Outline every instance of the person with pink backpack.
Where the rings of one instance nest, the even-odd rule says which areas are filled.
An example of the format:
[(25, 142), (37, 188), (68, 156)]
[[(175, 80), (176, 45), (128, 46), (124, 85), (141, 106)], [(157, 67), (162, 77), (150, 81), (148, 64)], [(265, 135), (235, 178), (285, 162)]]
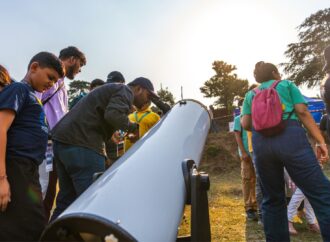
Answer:
[[(288, 80), (282, 80), (276, 66), (270, 63), (258, 62), (255, 66), (254, 74), (256, 81), (261, 84), (257, 89), (251, 90), (246, 94), (243, 106), (241, 123), (243, 128), (247, 130), (252, 130), (252, 139), (256, 169), (261, 182), (263, 196), (262, 209), (262, 215), (265, 235), (267, 241), (290, 241), (285, 194), (284, 173), (285, 167), (295, 184), (302, 190), (310, 202), (314, 210), (320, 226), (322, 236), (324, 241), (330, 241), (330, 182), (321, 169), (318, 160), (325, 162), (328, 158), (328, 151), (323, 137), (307, 108), (307, 104), (296, 85)], [(317, 156), (315, 155), (306, 135), (305, 128), (316, 141)]]

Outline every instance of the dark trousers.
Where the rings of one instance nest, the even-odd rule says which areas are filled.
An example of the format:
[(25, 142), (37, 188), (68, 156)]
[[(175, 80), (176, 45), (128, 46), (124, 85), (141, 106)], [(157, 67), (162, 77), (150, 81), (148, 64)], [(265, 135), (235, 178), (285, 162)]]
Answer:
[(290, 121), (284, 132), (274, 137), (265, 137), (259, 133), (253, 131), (253, 148), (257, 172), (260, 178), (263, 196), (262, 211), (265, 235), (267, 241), (289, 241), (288, 223), (285, 193), (284, 172), (285, 167), (293, 181), (303, 192), (310, 202), (314, 210), (320, 226), (322, 236), (324, 241), (330, 241), (330, 183), (324, 174), (313, 151), (311, 146), (308, 141), (304, 129), (295, 121)]
[(38, 167), (32, 160), (21, 157), (17, 157), (6, 160), (6, 168), (11, 194), (11, 201), (9, 203), (5, 212), (0, 212), (0, 241), (37, 241), (46, 225), (46, 221), (42, 201), (41, 187), (39, 181)]
[(92, 184), (94, 173), (100, 172), (104, 172), (105, 168), (105, 157), (90, 149), (83, 147), (65, 144), (55, 141), (54, 142), (54, 160), (56, 164), (57, 171), (59, 182), (59, 192), (56, 201), (56, 207), (50, 221), (52, 221), (58, 217), (72, 202)]
[(48, 221), (50, 217), (50, 213), (53, 207), (54, 202), (56, 194), (56, 190), (57, 180), (58, 179), (57, 175), (56, 164), (54, 160), (53, 162), (53, 169), (49, 174), (49, 181), (45, 197), (43, 203), (45, 211), (46, 220)]
[[(263, 196), (261, 188), (261, 182), (257, 172), (256, 173), (256, 189), (255, 187), (256, 195), (256, 199), (258, 207), (258, 213), (259, 219), (262, 219), (262, 214), (261, 210), (262, 204)], [(252, 156), (252, 160), (255, 170), (256, 170), (255, 160), (254, 156)]]

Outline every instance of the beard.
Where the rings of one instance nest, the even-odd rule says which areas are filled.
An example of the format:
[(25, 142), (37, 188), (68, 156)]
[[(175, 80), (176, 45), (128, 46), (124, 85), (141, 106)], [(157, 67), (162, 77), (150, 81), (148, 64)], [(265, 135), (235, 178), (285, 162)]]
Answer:
[(139, 109), (141, 109), (147, 102), (142, 100), (136, 99), (134, 101), (134, 106)]
[(69, 66), (66, 70), (66, 75), (65, 75), (68, 79), (73, 80), (75, 75), (74, 74), (74, 64), (73, 66)]
[(143, 103), (135, 102), (134, 101), (134, 105), (137, 109), (141, 109), (144, 105)]

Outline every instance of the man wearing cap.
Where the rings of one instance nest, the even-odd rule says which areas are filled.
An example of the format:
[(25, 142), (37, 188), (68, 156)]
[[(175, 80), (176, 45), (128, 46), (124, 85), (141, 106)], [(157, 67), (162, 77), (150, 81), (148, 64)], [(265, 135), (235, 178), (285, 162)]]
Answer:
[(54, 157), (57, 167), (59, 182), (59, 192), (56, 201), (56, 208), (51, 219), (51, 221), (58, 217), (72, 202), (92, 184), (94, 173), (103, 172), (105, 169), (105, 160), (104, 143), (111, 137), (115, 130), (122, 130), (129, 133), (138, 134), (138, 124), (130, 122), (128, 118), (128, 114), (134, 101), (135, 106), (148, 102), (149, 98), (148, 93), (145, 89), (137, 86), (128, 86), (118, 83), (116, 84), (106, 84), (95, 89), (82, 99), (76, 105), (53, 129), (52, 137), (54, 142)]
[(154, 112), (150, 109), (151, 99), (152, 97), (158, 99), (160, 98), (154, 93), (154, 89), (153, 85), (149, 79), (143, 77), (139, 77), (127, 85), (134, 87), (135, 88), (140, 88), (144, 89), (149, 100), (147, 103), (136, 103), (135, 106), (137, 110), (129, 115), (130, 121), (135, 122), (139, 124), (139, 136), (130, 138), (128, 135), (125, 139), (125, 151), (129, 149), (137, 140), (139, 138), (140, 138), (160, 120), (159, 115)]
[(107, 83), (125, 83), (125, 79), (123, 75), (118, 71), (113, 71), (109, 73), (107, 77)]
[(330, 115), (330, 46), (329, 46), (325, 48), (324, 53), (324, 58), (325, 64), (322, 71), (326, 73), (326, 75), (322, 82), (320, 86), (321, 96), (326, 106), (327, 118), (328, 116), (327, 123), (327, 129), (328, 137), (330, 137), (330, 123), (329, 119)]

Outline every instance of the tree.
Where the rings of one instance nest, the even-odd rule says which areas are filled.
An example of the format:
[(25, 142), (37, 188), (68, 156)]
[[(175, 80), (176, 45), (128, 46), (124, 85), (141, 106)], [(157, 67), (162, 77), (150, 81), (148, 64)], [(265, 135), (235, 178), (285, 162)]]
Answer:
[(293, 80), (298, 85), (305, 84), (309, 87), (317, 85), (324, 75), (322, 72), (323, 62), (323, 51), (326, 46), (330, 45), (330, 8), (319, 11), (304, 20), (304, 21), (298, 28), (299, 32), (298, 37), (300, 42), (289, 44), (285, 54), (289, 61), (286, 63), (282, 63), (285, 73), (289, 75), (289, 79)]
[(171, 106), (173, 106), (175, 104), (175, 100), (173, 95), (168, 89), (168, 88), (167, 86), (164, 90), (162, 86), (161, 86), (160, 90), (157, 91), (157, 95), (159, 96), (161, 100)]
[(207, 98), (216, 97), (217, 99), (214, 104), (226, 109), (228, 114), (232, 111), (234, 98), (238, 96), (243, 97), (248, 90), (248, 80), (239, 79), (235, 73), (232, 72), (236, 70), (236, 68), (234, 65), (230, 65), (223, 61), (214, 61), (212, 69), (217, 73), (203, 84), (205, 85), (199, 89), (204, 95), (204, 97), (209, 97)]
[(81, 80), (75, 80), (71, 82), (70, 81), (68, 94), (69, 98), (69, 103), (70, 105), (72, 101), (81, 94), (83, 93), (87, 93), (89, 92), (90, 84), (89, 82)]

